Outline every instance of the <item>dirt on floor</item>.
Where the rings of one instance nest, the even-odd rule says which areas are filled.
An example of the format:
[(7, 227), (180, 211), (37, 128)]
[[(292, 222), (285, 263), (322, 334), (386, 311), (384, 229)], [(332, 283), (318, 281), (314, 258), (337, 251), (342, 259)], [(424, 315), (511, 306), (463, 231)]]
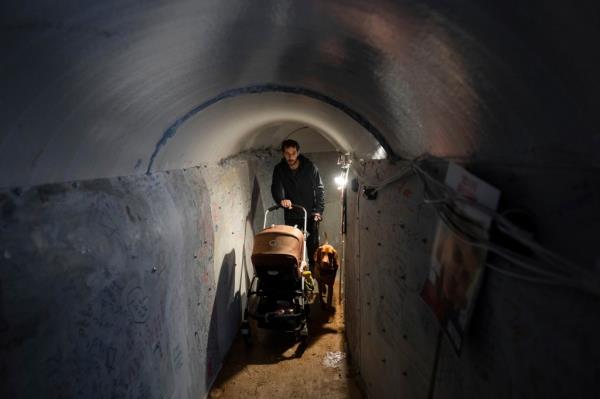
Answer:
[(356, 373), (350, 363), (346, 349), (344, 331), (343, 305), (337, 300), (338, 288), (337, 283), (334, 292), (334, 310), (324, 310), (316, 298), (311, 301), (311, 313), (309, 323), (309, 338), (304, 346), (293, 334), (286, 334), (281, 332), (258, 329), (255, 324), (250, 325), (253, 339), (251, 346), (246, 345), (242, 336), (239, 333), (226, 358), (222, 369), (209, 394), (209, 398), (275, 399), (279, 398), (292, 399), (328, 398), (335, 399), (347, 398), (358, 399), (363, 397), (358, 387)]

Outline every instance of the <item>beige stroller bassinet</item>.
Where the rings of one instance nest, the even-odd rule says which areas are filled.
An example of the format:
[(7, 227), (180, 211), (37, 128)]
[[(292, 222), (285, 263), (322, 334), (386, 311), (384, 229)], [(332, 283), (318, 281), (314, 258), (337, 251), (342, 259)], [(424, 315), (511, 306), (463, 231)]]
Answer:
[(306, 326), (309, 308), (303, 272), (306, 264), (306, 210), (299, 206), (293, 206), (304, 211), (304, 231), (296, 227), (284, 225), (273, 225), (266, 227), (267, 215), (271, 212), (281, 207), (277, 206), (270, 207), (266, 212), (262, 231), (255, 235), (253, 251), (251, 257), (255, 272), (248, 294), (248, 304), (244, 314), (244, 320), (242, 324), (242, 332), (248, 343), (251, 339), (248, 318), (257, 320), (258, 327), (263, 328), (297, 333), (302, 338), (306, 338), (309, 333)]

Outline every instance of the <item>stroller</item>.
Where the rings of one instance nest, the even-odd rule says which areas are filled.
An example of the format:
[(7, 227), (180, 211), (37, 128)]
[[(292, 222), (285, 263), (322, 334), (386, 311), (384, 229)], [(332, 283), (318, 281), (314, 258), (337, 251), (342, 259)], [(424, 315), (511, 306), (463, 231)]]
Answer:
[(270, 212), (277, 210), (281, 207), (277, 205), (266, 210), (262, 231), (255, 235), (253, 251), (251, 258), (255, 271), (248, 293), (247, 307), (244, 312), (241, 331), (246, 343), (251, 343), (251, 337), (249, 323), (249, 318), (255, 319), (259, 328), (295, 333), (304, 342), (308, 336), (307, 321), (310, 309), (308, 301), (308, 296), (312, 282), (307, 266), (306, 236), (307, 211), (302, 207), (295, 205), (291, 206), (302, 210), (304, 214), (304, 224), (302, 232), (299, 228), (285, 225), (273, 225), (267, 227), (267, 217)]

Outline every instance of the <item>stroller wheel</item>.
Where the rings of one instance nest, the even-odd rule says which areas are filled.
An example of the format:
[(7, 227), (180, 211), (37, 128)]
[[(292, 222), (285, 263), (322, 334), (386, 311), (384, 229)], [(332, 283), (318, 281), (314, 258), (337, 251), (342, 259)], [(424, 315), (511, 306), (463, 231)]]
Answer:
[(246, 320), (242, 322), (241, 331), (241, 335), (243, 336), (245, 344), (248, 346), (252, 344), (252, 339), (249, 322)]
[(308, 337), (308, 331), (307, 324), (305, 323), (299, 333), (301, 341), (302, 340), (306, 340)]

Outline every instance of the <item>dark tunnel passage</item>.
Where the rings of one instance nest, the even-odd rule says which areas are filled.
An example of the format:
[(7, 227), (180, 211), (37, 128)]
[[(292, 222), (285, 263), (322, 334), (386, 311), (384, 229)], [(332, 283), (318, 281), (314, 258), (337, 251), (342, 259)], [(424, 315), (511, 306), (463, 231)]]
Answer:
[[(333, 179), (341, 171), (335, 160), (346, 152), (352, 160), (346, 192), (345, 234), (331, 233), (330, 242), (344, 250), (343, 281), (347, 348), (367, 398), (593, 398), (600, 371), (597, 332), (600, 327), (600, 259), (597, 248), (600, 219), (599, 47), (600, 7), (595, 2), (441, 1), (170, 1), (42, 2), (3, 1), (0, 8), (0, 396), (4, 398), (206, 398), (239, 329), (253, 268), (250, 260), (254, 234), (262, 228), (263, 211), (272, 205), (269, 187), (281, 140), (296, 138), (327, 176), (326, 231), (338, 232), (341, 207)], [(461, 277), (428, 286), (432, 275), (453, 272), (443, 264), (446, 255), (457, 265), (477, 265)], [(461, 309), (448, 309), (431, 299), (434, 292), (456, 297)], [(458, 294), (466, 279), (472, 279), (466, 299)]]

